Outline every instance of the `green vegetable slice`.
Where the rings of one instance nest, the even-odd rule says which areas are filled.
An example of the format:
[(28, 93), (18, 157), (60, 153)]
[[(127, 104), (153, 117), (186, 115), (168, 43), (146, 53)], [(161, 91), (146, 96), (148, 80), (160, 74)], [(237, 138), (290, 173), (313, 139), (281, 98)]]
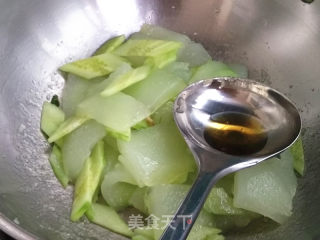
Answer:
[(120, 56), (132, 56), (136, 57), (140, 56), (147, 57), (154, 57), (168, 53), (171, 53), (172, 51), (176, 51), (181, 47), (181, 43), (172, 41), (154, 40), (135, 40), (129, 39), (129, 40), (118, 48), (116, 49), (114, 53)]
[(87, 81), (87, 80), (72, 74), (68, 74), (65, 85), (63, 90), (62, 99), (62, 108), (65, 113), (67, 117), (71, 117), (75, 112), (77, 105), (84, 99), (85, 99), (88, 89), (93, 85), (93, 81)]
[(61, 152), (57, 146), (55, 144), (52, 149), (52, 151), (49, 158), (49, 161), (55, 175), (61, 184), (64, 188), (67, 187), (69, 180), (69, 179), (64, 170), (63, 167)]
[(195, 71), (190, 80), (190, 84), (196, 82), (200, 80), (204, 80), (213, 78), (218, 77), (235, 77), (238, 75), (232, 71), (227, 65), (221, 62), (215, 61), (208, 61), (208, 62), (196, 68)]
[(74, 195), (74, 200), (72, 208), (71, 216), (71, 220), (75, 221), (79, 220), (82, 216), (91, 206), (93, 197), (99, 184), (103, 170), (106, 164), (104, 158), (104, 145), (102, 141), (99, 141), (94, 148), (91, 156), (86, 160), (84, 165), (76, 181)]
[(195, 165), (193, 158), (179, 132), (174, 123), (163, 124), (133, 132), (131, 137), (131, 141), (127, 142), (118, 140), (118, 144), (119, 150), (122, 156), (119, 160), (135, 179), (140, 187), (147, 186), (152, 186), (165, 183), (181, 183), (185, 181), (189, 172), (194, 171)]
[(189, 64), (184, 62), (174, 62), (170, 64), (168, 64), (165, 68), (164, 66), (163, 70), (172, 74), (178, 77), (179, 77), (184, 80), (187, 85), (191, 76), (191, 72), (189, 68)]
[[(180, 42), (183, 44), (186, 44), (191, 42), (190, 38), (186, 35), (175, 32), (159, 26), (148, 24), (144, 24), (141, 28), (140, 32), (137, 33), (139, 33), (141, 37), (140, 39), (155, 39)], [(136, 33), (132, 35), (136, 37)]]
[(64, 138), (64, 143), (62, 147), (62, 155), (65, 172), (66, 172), (68, 176), (72, 181), (76, 180), (82, 168), (85, 161), (90, 155), (92, 149), (96, 144), (100, 140), (106, 135), (105, 127), (93, 120), (88, 121), (71, 133)]
[(221, 230), (211, 227), (204, 226), (199, 224), (195, 224), (192, 229), (192, 230), (187, 238), (187, 240), (210, 240), (214, 239), (215, 240), (224, 240), (224, 237), (220, 235), (221, 231)]
[(123, 209), (129, 205), (129, 201), (132, 195), (137, 188), (135, 185), (136, 183), (127, 170), (123, 167), (121, 163), (117, 163), (112, 170), (107, 172), (104, 177), (101, 187), (101, 192), (103, 197), (108, 204), (110, 206), (117, 210)]
[(244, 210), (234, 207), (232, 198), (229, 196), (223, 188), (214, 187), (211, 191), (205, 203), (204, 208), (207, 211), (214, 214), (223, 215), (240, 215), (244, 213)]
[(122, 64), (126, 61), (125, 60), (119, 57), (109, 53), (105, 53), (100, 55), (99, 55), (77, 61), (63, 65), (60, 69), (61, 71), (72, 73), (78, 76), (82, 77), (86, 79), (90, 79), (102, 76), (106, 76), (117, 68)]
[(294, 144), (290, 147), (290, 151), (293, 157), (293, 165), (295, 170), (302, 176), (304, 172), (304, 168), (305, 164), (304, 155), (303, 145), (301, 137), (299, 137)]
[(139, 235), (141, 235), (147, 237), (149, 239), (153, 239), (154, 237), (154, 230), (149, 226), (142, 228), (137, 228), (134, 230), (134, 234)]
[(56, 130), (59, 126), (64, 120), (65, 119), (65, 115), (63, 111), (55, 105), (48, 102), (44, 102), (42, 109), (41, 120), (40, 126), (41, 124), (41, 129), (47, 136), (51, 136)]
[(124, 75), (128, 73), (134, 69), (127, 63), (124, 63), (121, 65), (113, 72), (106, 78), (101, 81), (94, 84), (89, 88), (86, 95), (87, 98), (101, 93), (110, 83), (115, 81), (120, 78)]
[(104, 150), (106, 162), (106, 167), (103, 176), (105, 176), (105, 174), (113, 169), (119, 161), (118, 162), (119, 153), (116, 140), (112, 137), (109, 135), (108, 135), (103, 139), (104, 141)]
[(101, 93), (102, 96), (106, 97), (114, 94), (128, 87), (133, 84), (138, 82), (146, 78), (150, 72), (151, 68), (148, 66), (143, 66), (132, 70), (116, 78), (109, 82), (109, 83), (106, 87)]
[(178, 55), (178, 61), (185, 62), (189, 63), (191, 67), (196, 66), (198, 66), (204, 64), (210, 60), (211, 60), (211, 58), (207, 51), (205, 49), (201, 44), (193, 42), (186, 44), (181, 50)]
[(159, 55), (152, 57), (148, 57), (144, 63), (146, 65), (148, 65), (154, 68), (158, 68), (160, 69), (171, 63), (175, 61), (177, 57), (177, 52), (178, 51), (174, 50), (173, 51)]
[(118, 233), (129, 237), (133, 236), (133, 232), (130, 230), (128, 226), (115, 210), (108, 206), (96, 203), (95, 202), (87, 212), (86, 214), (89, 220), (94, 223)]
[(154, 238), (149, 238), (145, 236), (141, 235), (136, 235), (134, 236), (130, 239), (135, 240), (151, 240)]
[(169, 100), (174, 97), (186, 87), (185, 82), (181, 78), (163, 70), (156, 70), (150, 74), (145, 80), (134, 85), (125, 90), (125, 93), (133, 97), (144, 104), (150, 111), (152, 113)]
[[(159, 239), (162, 233), (165, 226), (165, 221), (160, 221), (163, 220), (163, 216), (169, 215), (173, 215), (176, 211), (185, 197), (190, 187), (189, 185), (171, 184), (167, 185), (159, 185), (152, 187), (148, 196), (146, 199), (147, 204), (150, 214), (152, 214), (156, 217), (154, 223), (154, 239)], [(190, 233), (189, 237), (186, 239), (193, 240), (205, 240), (209, 236), (214, 235), (218, 235), (220, 232), (220, 230), (213, 228), (209, 218), (207, 214), (202, 211), (195, 223), (193, 228)]]
[(48, 141), (50, 143), (54, 142), (68, 134), (73, 131), (79, 127), (88, 120), (90, 119), (86, 117), (82, 117), (74, 116), (75, 117), (71, 117), (63, 122), (59, 126), (53, 133), (49, 138)]
[(130, 133), (130, 128), (136, 124), (150, 115), (150, 111), (143, 104), (132, 97), (120, 92), (108, 97), (104, 97), (97, 95), (91, 97), (79, 104), (78, 109), (78, 114), (84, 116), (94, 119), (104, 125), (107, 129), (119, 134)]
[(147, 214), (148, 212), (148, 211), (145, 205), (145, 199), (148, 189), (148, 188), (144, 187), (146, 188), (136, 188), (132, 195), (131, 196), (129, 200), (129, 205), (130, 205), (139, 210), (143, 213)]
[(248, 226), (249, 223), (256, 219), (261, 217), (261, 215), (247, 211), (240, 215), (215, 215), (213, 216), (215, 228), (216, 227), (224, 232), (226, 232), (241, 228)]
[(270, 159), (250, 168), (239, 171), (235, 174), (234, 197), (234, 206), (258, 213), (268, 217), (279, 223), (284, 223), (292, 213), (292, 200), (295, 194), (297, 183), (293, 168), (293, 160), (290, 151), (288, 150), (281, 154), (281, 159), (275, 158)]
[(102, 54), (109, 52), (111, 52), (121, 45), (126, 39), (124, 35), (120, 35), (112, 38), (108, 40), (104, 43), (97, 49), (93, 55), (94, 56)]

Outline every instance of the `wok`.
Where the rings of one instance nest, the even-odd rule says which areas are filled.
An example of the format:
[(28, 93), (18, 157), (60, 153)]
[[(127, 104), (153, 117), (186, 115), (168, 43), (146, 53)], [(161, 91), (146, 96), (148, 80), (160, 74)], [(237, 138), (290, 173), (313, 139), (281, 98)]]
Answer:
[(202, 43), (216, 59), (234, 63), (242, 63), (248, 66), (250, 77), (269, 85), (283, 92), (295, 102), (301, 113), (303, 121), (303, 136), (306, 158), (306, 176), (299, 179), (299, 184), (294, 202), (294, 213), (288, 222), (281, 226), (271, 226), (262, 231), (260, 227), (253, 227), (250, 233), (234, 233), (227, 239), (317, 239), (320, 233), (319, 223), (320, 219), (320, 149), (319, 145), (320, 87), (320, 1), (308, 4), (295, 0), (162, 0), (67, 0), (0, 0), (0, 179), (0, 229), (17, 239), (124, 239), (123, 237), (86, 222), (70, 223), (69, 217), (72, 195), (71, 186), (65, 191), (56, 180), (48, 163), (48, 152), (50, 148), (39, 129), (39, 120), (43, 101), (49, 100), (55, 94), (60, 94), (64, 84), (63, 76), (56, 69), (66, 62), (88, 56), (105, 40), (117, 34), (129, 34), (138, 30), (143, 23), (157, 24), (188, 35), (194, 40)]

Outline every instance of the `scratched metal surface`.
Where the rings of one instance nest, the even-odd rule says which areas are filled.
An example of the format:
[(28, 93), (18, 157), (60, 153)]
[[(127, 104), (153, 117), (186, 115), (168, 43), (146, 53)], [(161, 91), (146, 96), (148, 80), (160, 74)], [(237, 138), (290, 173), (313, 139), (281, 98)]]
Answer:
[(48, 154), (49, 147), (39, 130), (39, 121), (42, 102), (49, 99), (55, 94), (60, 94), (64, 83), (62, 76), (56, 71), (57, 67), (69, 61), (90, 55), (98, 45), (110, 37), (119, 34), (129, 34), (137, 30), (144, 22), (157, 24), (187, 34), (195, 40), (203, 43), (215, 59), (246, 64), (249, 68), (251, 78), (261, 81), (285, 93), (296, 103), (300, 110), (304, 123), (304, 137), (306, 148), (307, 170), (306, 178), (300, 179), (293, 217), (286, 225), (262, 233), (258, 232), (247, 236), (237, 236), (236, 239), (309, 239), (319, 234), (320, 210), (319, 140), (320, 86), (319, 78), (320, 74), (320, 1), (315, 1), (312, 5), (305, 4), (297, 0), (241, 0), (205, 0), (201, 1), (187, 0), (182, 1), (172, 0), (159, 1), (155, 0), (40, 0), (0, 0), (0, 187), (0, 227), (17, 239), (125, 239), (87, 222), (71, 223), (69, 219), (72, 189), (63, 190), (54, 177), (48, 163)]

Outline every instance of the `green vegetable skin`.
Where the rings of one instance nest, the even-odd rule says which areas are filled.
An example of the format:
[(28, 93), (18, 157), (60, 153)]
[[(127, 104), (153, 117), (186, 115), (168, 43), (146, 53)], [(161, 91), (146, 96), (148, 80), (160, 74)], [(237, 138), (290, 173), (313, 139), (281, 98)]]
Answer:
[(124, 235), (129, 237), (133, 235), (133, 232), (129, 229), (127, 224), (124, 221), (117, 213), (115, 210), (105, 205), (94, 203), (89, 209), (86, 214), (88, 218), (91, 222), (95, 223), (103, 227), (105, 227), (113, 231)]
[(109, 52), (111, 52), (121, 45), (125, 40), (125, 36), (123, 35), (121, 35), (110, 39), (107, 41), (97, 49), (93, 55), (95, 56), (98, 55), (103, 54)]
[(296, 171), (301, 175), (303, 175), (304, 171), (304, 153), (302, 141), (301, 137), (300, 136), (290, 149), (291, 153), (293, 157), (293, 165)]
[[(159, 238), (165, 226), (164, 221), (159, 221), (160, 228), (156, 228), (156, 224), (132, 230), (117, 212), (124, 211), (128, 208), (135, 208), (141, 215), (156, 217), (160, 219), (165, 215), (174, 214), (190, 187), (196, 175), (196, 164), (174, 122), (172, 113), (173, 101), (177, 94), (189, 84), (204, 79), (227, 76), (247, 77), (249, 69), (239, 64), (226, 64), (213, 60), (201, 44), (194, 42), (186, 36), (157, 26), (145, 24), (140, 31), (131, 35), (127, 42), (123, 35), (110, 39), (101, 46), (92, 57), (64, 65), (59, 69), (69, 73), (63, 93), (62, 102), (62, 111), (59, 107), (49, 103), (44, 103), (41, 119), (41, 130), (46, 134), (53, 146), (49, 161), (56, 176), (65, 188), (69, 182), (75, 184), (75, 191), (71, 219), (77, 222), (84, 214), (92, 222), (136, 240), (155, 240)], [(300, 138), (289, 150), (281, 154), (281, 161), (274, 158), (256, 166), (225, 177), (213, 188), (188, 238), (190, 240), (222, 240), (221, 230), (225, 232), (246, 226), (252, 221), (264, 215), (280, 223), (285, 222), (292, 213), (292, 199), (295, 193), (297, 182), (293, 167), (302, 176), (304, 169), (304, 160), (302, 143)]]
[(104, 157), (104, 145), (102, 141), (97, 143), (92, 152), (92, 154), (86, 161), (76, 181), (75, 186), (74, 200), (72, 208), (71, 216), (71, 220), (75, 221), (79, 220), (84, 213), (91, 207), (93, 197), (98, 186), (100, 181), (103, 170), (106, 164)]

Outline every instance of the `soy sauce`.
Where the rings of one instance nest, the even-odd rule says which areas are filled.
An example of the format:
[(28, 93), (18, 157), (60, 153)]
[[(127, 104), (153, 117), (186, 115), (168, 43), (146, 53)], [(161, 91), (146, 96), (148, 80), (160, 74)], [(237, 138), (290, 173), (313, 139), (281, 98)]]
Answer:
[(212, 115), (208, 124), (204, 131), (204, 137), (208, 144), (214, 148), (223, 152), (233, 155), (245, 155), (252, 154), (259, 151), (265, 146), (268, 137), (264, 127), (261, 122), (258, 118), (252, 115), (242, 113), (234, 112), (225, 112), (213, 115)]

